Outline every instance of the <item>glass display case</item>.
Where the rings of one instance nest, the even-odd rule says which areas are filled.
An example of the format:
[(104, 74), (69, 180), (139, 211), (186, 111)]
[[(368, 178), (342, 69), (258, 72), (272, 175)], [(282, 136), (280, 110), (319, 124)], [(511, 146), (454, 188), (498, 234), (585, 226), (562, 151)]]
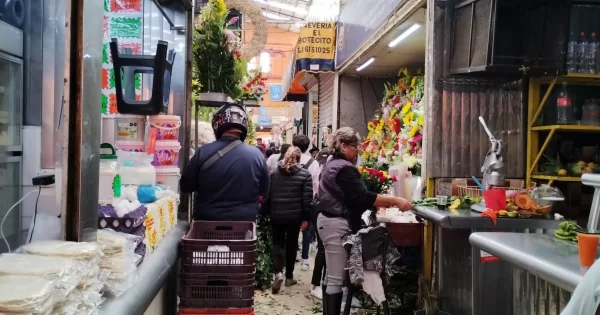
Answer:
[(20, 180), (21, 166), (21, 158), (17, 156), (11, 156), (0, 158), (0, 201), (0, 221), (3, 221), (2, 229), (0, 235), (0, 253), (8, 252), (7, 241), (12, 251), (17, 248), (23, 243), (27, 233), (21, 233), (21, 205), (17, 206), (9, 212), (8, 211), (21, 197), (22, 189)]

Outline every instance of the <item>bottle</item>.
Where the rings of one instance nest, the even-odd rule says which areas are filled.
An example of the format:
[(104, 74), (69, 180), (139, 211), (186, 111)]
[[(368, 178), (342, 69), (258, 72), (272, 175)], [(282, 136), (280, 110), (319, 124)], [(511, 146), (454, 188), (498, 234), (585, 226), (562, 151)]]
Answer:
[(580, 73), (584, 73), (586, 68), (585, 57), (585, 53), (587, 46), (587, 42), (585, 36), (585, 32), (581, 32), (576, 45), (575, 47), (576, 59), (576, 63), (578, 71), (576, 72)]
[(596, 33), (592, 31), (590, 39), (587, 45), (586, 54), (586, 73), (589, 74), (593, 74), (597, 73), (596, 70), (596, 55), (599, 48), (599, 43), (596, 37)]
[(567, 69), (567, 73), (577, 73), (576, 53), (577, 41), (575, 34), (571, 31), (569, 38), (567, 50), (567, 58), (566, 63)]
[(566, 82), (562, 82), (562, 88), (557, 99), (557, 124), (572, 124), (574, 121), (574, 116), (573, 107), (571, 102), (571, 98), (569, 96)]
[(584, 125), (593, 125), (595, 124), (594, 119), (593, 107), (590, 99), (586, 99), (582, 107), (582, 113), (581, 124)]

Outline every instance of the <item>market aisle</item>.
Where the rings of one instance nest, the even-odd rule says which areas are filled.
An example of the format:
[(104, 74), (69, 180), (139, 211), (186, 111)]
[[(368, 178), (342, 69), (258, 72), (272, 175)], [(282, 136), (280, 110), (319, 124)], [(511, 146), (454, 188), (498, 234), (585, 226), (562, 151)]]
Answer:
[(309, 293), (313, 267), (312, 265), (316, 251), (311, 251), (310, 256), (311, 267), (309, 271), (302, 271), (300, 263), (296, 263), (294, 275), (295, 279), (298, 280), (298, 284), (290, 288), (283, 286), (279, 294), (273, 295), (270, 290), (264, 291), (255, 291), (255, 314), (260, 315), (307, 315), (322, 314), (321, 301), (310, 297)]

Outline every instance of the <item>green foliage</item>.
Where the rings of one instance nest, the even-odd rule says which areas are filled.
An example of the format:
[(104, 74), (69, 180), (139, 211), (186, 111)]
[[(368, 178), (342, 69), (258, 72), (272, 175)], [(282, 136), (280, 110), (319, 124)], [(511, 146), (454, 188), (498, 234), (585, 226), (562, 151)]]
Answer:
[(241, 97), (241, 90), (238, 85), (240, 81), (239, 76), (239, 71), (235, 55), (229, 51), (229, 40), (226, 34), (226, 13), (224, 14), (220, 8), (211, 2), (203, 9), (202, 16), (203, 21), (200, 27), (194, 29), (192, 55), (193, 77), (199, 84), (199, 93), (214, 92), (225, 93), (234, 99)]
[(251, 117), (248, 117), (248, 131), (246, 139), (246, 143), (247, 143), (250, 145), (255, 145), (256, 143), (256, 127)]
[(258, 246), (256, 256), (256, 272), (255, 276), (256, 288), (261, 290), (265, 290), (271, 287), (272, 283), (272, 277), (274, 270), (271, 248), (272, 248), (272, 243), (271, 226), (269, 218), (259, 215), (257, 217), (257, 228)]

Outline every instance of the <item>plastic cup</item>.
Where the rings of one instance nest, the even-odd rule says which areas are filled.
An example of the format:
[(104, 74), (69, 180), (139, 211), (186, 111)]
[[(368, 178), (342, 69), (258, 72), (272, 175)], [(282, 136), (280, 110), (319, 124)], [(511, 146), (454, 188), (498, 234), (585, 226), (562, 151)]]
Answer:
[(445, 207), (447, 204), (448, 196), (438, 195), (436, 197), (437, 205), (443, 207)]
[(578, 239), (579, 257), (581, 266), (586, 267), (591, 267), (595, 261), (596, 258), (598, 245), (600, 236), (597, 234), (592, 234), (578, 233)]

